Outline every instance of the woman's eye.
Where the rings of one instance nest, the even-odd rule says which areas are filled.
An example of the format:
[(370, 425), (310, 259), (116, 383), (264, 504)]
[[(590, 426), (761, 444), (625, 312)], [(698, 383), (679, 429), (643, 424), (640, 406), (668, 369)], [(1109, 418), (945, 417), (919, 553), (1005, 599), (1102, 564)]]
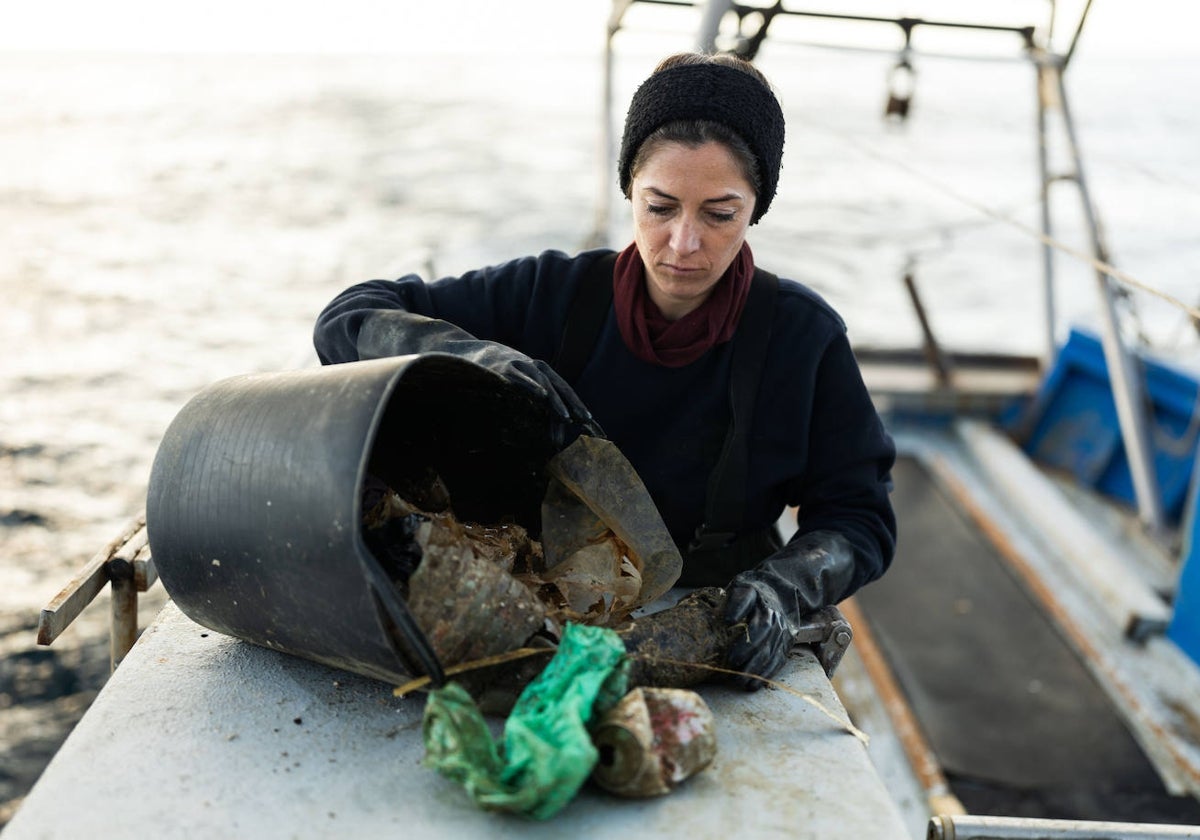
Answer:
[(736, 213), (733, 211), (724, 212), (710, 211), (708, 216), (714, 221), (723, 223), (726, 222), (731, 222), (736, 218)]
[(654, 215), (664, 216), (670, 214), (674, 208), (666, 205), (661, 205), (647, 204), (647, 211)]

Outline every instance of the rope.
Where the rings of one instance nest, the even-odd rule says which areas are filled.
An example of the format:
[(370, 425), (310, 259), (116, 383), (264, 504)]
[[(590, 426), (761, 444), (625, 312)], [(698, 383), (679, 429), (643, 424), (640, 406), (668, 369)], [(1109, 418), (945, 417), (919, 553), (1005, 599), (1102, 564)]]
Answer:
[(1075, 258), (1124, 285), (1134, 288), (1158, 298), (1179, 309), (1196, 321), (1200, 323), (1200, 308), (1188, 304), (1168, 293), (1157, 289), (1108, 263), (1051, 237), (1027, 224), (991, 208), (964, 194), (905, 161), (882, 152), (863, 143), (853, 136), (812, 118), (806, 118), (806, 125), (820, 128), (837, 137), (861, 153), (883, 163), (894, 165), (928, 186), (990, 218), (1005, 224), (1060, 252)]

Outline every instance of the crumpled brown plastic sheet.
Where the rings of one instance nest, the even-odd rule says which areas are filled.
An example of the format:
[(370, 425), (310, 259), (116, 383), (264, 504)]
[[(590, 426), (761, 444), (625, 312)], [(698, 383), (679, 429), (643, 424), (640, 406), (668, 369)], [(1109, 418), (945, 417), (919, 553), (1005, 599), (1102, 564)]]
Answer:
[(610, 626), (624, 619), (633, 610), (657, 598), (669, 590), (682, 572), (682, 559), (644, 485), (632, 467), (611, 441), (583, 436), (552, 459), (546, 468), (551, 480), (542, 507), (542, 540), (546, 569), (542, 580), (561, 586), (571, 610), (579, 613), (581, 618)]
[[(409, 581), (408, 605), (413, 617), (426, 634), (443, 665), (451, 665), (517, 649), (546, 625), (547, 611), (541, 600), (524, 584), (507, 571), (506, 564), (511, 563), (512, 557), (499, 552), (490, 555), (480, 548), (480, 540), (470, 539), (470, 531), (449, 514), (436, 514), (417, 526), (414, 536), (422, 549), (422, 559)], [(520, 526), (510, 526), (520, 532), (512, 541), (528, 540)]]
[(389, 516), (418, 515), (413, 537), (421, 549), (421, 561), (407, 583), (407, 601), (414, 618), (428, 636), (440, 660), (448, 666), (514, 650), (543, 629), (557, 639), (566, 621), (613, 628), (626, 620), (632, 611), (664, 594), (679, 577), (683, 562), (650, 496), (630, 464), (611, 441), (582, 436), (547, 463), (549, 482), (542, 509), (543, 531), (540, 545), (518, 525), (484, 526), (459, 522), (451, 512), (426, 513), (393, 496)]

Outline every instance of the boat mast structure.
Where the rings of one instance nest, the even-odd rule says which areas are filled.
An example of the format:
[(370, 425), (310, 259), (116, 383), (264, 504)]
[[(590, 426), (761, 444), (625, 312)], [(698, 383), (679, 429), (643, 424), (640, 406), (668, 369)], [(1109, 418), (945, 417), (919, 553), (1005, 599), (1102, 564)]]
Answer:
[[(770, 0), (756, 6), (729, 0), (614, 0), (608, 21), (603, 62), (601, 195), (591, 245), (605, 244), (615, 211), (609, 176), (616, 157), (617, 137), (613, 119), (615, 58), (614, 37), (622, 30), (627, 12), (638, 4), (699, 9), (700, 19), (694, 46), (700, 52), (728, 51), (754, 61), (774, 19), (784, 16), (899, 27), (904, 41), (892, 81), (894, 87), (911, 78), (912, 35), (920, 27), (1011, 34), (1018, 40), (1021, 53), (1035, 68), (1037, 101), (1037, 140), (1040, 193), (1045, 352), (1041, 363), (1046, 366), (1056, 350), (1056, 322), (1052, 187), (1063, 182), (1075, 186), (1086, 226), (1099, 297), (1103, 350), (1135, 493), (1138, 517), (1147, 534), (1162, 540), (1167, 526), (1153, 458), (1145, 407), (1146, 397), (1137, 359), (1123, 338), (1118, 303), (1124, 291), (1113, 275), (1102, 225), (1085, 176), (1077, 131), (1071, 113), (1064, 76), (1077, 47), (1093, 1), (1088, 0), (1078, 18), (1066, 49), (1057, 52), (1053, 46), (1057, 2), (1050, 0), (1048, 19), (1043, 25), (1009, 25), (910, 17), (891, 17), (810, 11), (785, 6), (784, 0)], [(1069, 171), (1052, 172), (1049, 151), (1053, 136), (1052, 123), (1057, 125), (1070, 163)], [(887, 112), (903, 118), (907, 113), (907, 97), (894, 91)], [(925, 331), (926, 356), (935, 362), (943, 359), (930, 333)], [(910, 284), (913, 301), (924, 325), (923, 309)], [(939, 380), (945, 380), (945, 367), (936, 363)]]

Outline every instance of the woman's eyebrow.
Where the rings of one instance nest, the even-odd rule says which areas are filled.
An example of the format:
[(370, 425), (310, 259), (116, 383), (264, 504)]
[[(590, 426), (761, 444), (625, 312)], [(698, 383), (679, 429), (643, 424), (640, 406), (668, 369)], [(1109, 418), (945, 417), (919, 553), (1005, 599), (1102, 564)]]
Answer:
[[(744, 196), (736, 192), (732, 192), (721, 196), (705, 199), (703, 203), (719, 203), (734, 200), (744, 200)], [(652, 193), (661, 198), (678, 202), (678, 198), (653, 186), (648, 186), (643, 189)]]

